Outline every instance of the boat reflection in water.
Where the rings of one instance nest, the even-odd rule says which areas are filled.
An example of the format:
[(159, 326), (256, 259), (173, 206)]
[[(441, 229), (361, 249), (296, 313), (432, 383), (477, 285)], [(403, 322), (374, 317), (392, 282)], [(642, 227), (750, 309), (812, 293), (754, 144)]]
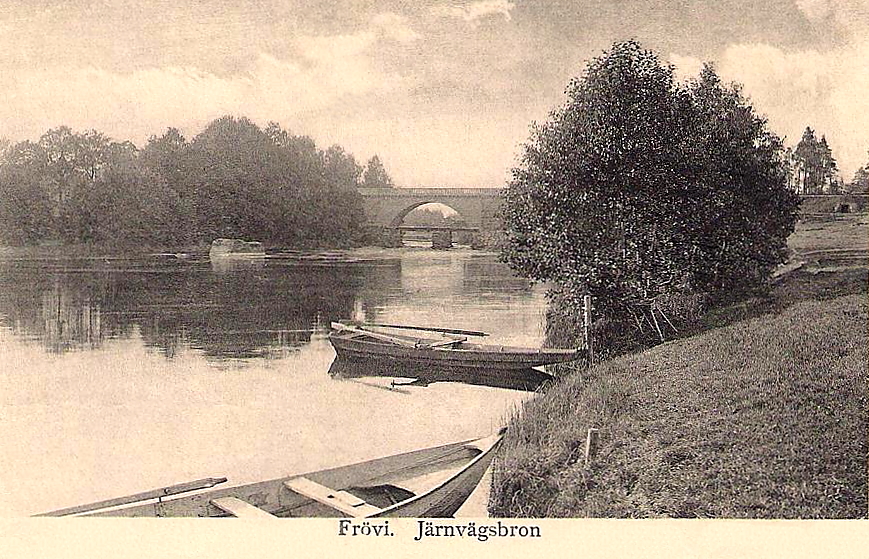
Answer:
[(409, 379), (405, 381), (394, 380), (391, 386), (425, 386), (438, 382), (452, 382), (522, 391), (535, 391), (547, 382), (554, 379), (551, 375), (534, 368), (496, 370), (492, 369), (475, 374), (463, 371), (451, 370), (443, 368), (415, 367), (404, 365), (392, 365), (366, 361), (336, 358), (330, 366), (329, 373), (334, 379), (356, 379), (368, 377), (383, 377), (395, 379)]
[[(406, 377), (416, 379), (413, 383), (425, 385), (430, 383), (447, 381), (523, 390), (535, 390), (544, 382), (551, 379), (549, 375), (533, 368), (537, 366), (576, 360), (583, 354), (581, 349), (537, 349), (486, 345), (467, 342), (468, 336), (487, 336), (482, 332), (409, 326), (348, 324), (333, 323), (329, 339), (336, 352), (336, 357), (329, 372), (334, 377), (349, 378), (367, 376)], [(428, 337), (418, 337), (407, 335), (407, 330), (428, 330)], [(442, 337), (432, 337), (436, 331)]]

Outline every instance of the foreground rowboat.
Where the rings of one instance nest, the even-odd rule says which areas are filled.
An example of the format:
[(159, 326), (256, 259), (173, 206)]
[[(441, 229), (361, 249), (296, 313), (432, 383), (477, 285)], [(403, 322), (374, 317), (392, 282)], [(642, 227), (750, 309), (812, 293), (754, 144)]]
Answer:
[(466, 336), (444, 336), (437, 338), (422, 338), (398, 334), (366, 326), (333, 322), (329, 339), (336, 352), (337, 357), (336, 364), (358, 376), (385, 376), (421, 378), (430, 381), (460, 379), (481, 384), (509, 381), (543, 375), (538, 371), (533, 371), (533, 367), (575, 360), (584, 355), (584, 349), (539, 349), (477, 344), (468, 342)]
[[(457, 511), (474, 490), (491, 462), (503, 436), (503, 429), (497, 435), (419, 450), (341, 467), (234, 487), (207, 491), (167, 500), (157, 497), (198, 488), (195, 482), (131, 496), (137, 501), (121, 504), (122, 498), (45, 513), (37, 516), (195, 517), (229, 517), (254, 518), (289, 517), (450, 517)], [(225, 478), (201, 480), (205, 487), (224, 482)], [(141, 503), (141, 496), (150, 496), (151, 502)]]

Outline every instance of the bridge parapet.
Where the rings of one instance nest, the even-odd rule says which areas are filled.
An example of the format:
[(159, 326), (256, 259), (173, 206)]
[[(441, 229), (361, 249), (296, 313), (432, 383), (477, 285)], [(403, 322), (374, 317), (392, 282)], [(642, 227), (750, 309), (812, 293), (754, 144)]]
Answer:
[(358, 188), (359, 193), (365, 198), (381, 197), (382, 198), (395, 198), (442, 197), (446, 198), (455, 197), (488, 198), (500, 198), (503, 192), (503, 188)]

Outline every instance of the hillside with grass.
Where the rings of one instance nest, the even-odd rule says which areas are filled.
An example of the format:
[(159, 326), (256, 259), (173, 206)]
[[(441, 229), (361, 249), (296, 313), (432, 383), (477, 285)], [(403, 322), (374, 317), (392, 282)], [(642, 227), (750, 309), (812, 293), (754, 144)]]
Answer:
[[(649, 518), (656, 517), (765, 518), (861, 518), (867, 516), (867, 271), (858, 267), (831, 271), (799, 270), (782, 277), (768, 295), (743, 301), (706, 315), (701, 333), (567, 374), (545, 392), (528, 402), (512, 422), (494, 470), (490, 509), (492, 516)], [(595, 459), (587, 467), (583, 458), (587, 429), (599, 428), (600, 440)]]

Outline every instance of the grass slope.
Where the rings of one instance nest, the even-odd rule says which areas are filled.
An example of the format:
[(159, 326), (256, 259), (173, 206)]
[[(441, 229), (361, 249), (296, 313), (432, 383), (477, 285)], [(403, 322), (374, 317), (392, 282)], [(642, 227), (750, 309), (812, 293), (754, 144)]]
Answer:
[[(778, 296), (761, 304), (743, 305), (719, 316), (725, 326), (571, 374), (527, 404), (520, 417), (514, 418), (494, 470), (490, 509), (492, 516), (547, 517), (623, 517), (850, 518), (867, 516), (867, 310), (865, 270), (831, 275), (822, 278), (799, 276), (777, 288)], [(583, 455), (586, 432), (592, 426), (600, 429), (599, 452), (591, 467), (584, 466)]]

